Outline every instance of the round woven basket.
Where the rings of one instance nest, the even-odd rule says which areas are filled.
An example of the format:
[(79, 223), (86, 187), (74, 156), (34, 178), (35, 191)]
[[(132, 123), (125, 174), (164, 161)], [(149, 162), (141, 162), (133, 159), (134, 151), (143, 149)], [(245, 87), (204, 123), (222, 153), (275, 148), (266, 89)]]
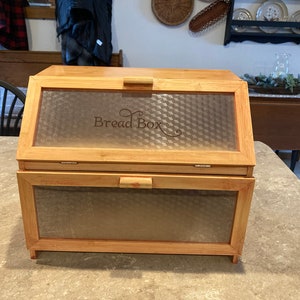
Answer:
[(167, 25), (174, 26), (178, 25), (186, 21), (191, 14), (193, 10), (194, 4), (194, 0), (152, 0), (152, 9), (154, 14), (158, 20), (162, 23)]

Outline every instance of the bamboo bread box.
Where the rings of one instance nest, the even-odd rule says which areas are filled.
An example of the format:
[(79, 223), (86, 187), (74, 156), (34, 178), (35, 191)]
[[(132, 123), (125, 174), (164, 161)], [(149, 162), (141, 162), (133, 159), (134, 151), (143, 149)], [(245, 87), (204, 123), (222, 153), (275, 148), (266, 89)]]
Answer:
[(26, 242), (32, 258), (36, 258), (39, 251), (119, 252), (181, 254), (228, 255), (236, 262), (242, 251), (254, 185), (253, 171), (255, 159), (247, 83), (229, 71), (214, 70), (155, 69), (104, 67), (52, 66), (37, 74), (30, 77), (17, 154), (19, 169), (17, 173)]

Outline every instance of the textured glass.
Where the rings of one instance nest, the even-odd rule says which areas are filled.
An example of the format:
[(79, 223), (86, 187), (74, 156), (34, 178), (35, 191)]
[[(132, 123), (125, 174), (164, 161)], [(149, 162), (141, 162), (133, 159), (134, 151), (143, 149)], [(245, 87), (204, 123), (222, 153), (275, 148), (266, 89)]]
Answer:
[(155, 190), (75, 187), (35, 187), (35, 196), (37, 209), (40, 237), (107, 239), (178, 241), (211, 242), (228, 242), (230, 238), (236, 200), (236, 192), (186, 190), (163, 190), (157, 189)]
[(36, 146), (117, 148), (128, 149), (206, 150), (236, 150), (234, 99), (233, 94), (154, 94), (86, 91), (44, 90), (43, 94), (35, 144)]

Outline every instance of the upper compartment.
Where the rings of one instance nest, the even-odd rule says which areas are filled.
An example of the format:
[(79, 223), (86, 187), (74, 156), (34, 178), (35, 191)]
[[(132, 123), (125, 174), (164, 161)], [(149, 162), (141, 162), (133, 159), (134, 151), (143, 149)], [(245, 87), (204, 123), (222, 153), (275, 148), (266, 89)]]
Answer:
[(215, 70), (151, 69), (58, 66), (52, 66), (30, 78), (17, 156), (18, 161), (87, 163), (96, 164), (118, 163), (122, 164), (195, 165), (216, 166), (254, 166), (255, 162), (247, 83), (229, 71)]

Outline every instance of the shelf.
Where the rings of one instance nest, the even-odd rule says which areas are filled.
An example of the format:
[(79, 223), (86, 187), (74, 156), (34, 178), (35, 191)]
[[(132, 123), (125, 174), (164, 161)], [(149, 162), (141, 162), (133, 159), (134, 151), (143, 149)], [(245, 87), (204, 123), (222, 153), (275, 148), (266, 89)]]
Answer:
[[(252, 41), (260, 43), (271, 43), (275, 44), (289, 42), (293, 42), (300, 45), (300, 34), (293, 32), (291, 28), (300, 28), (300, 22), (280, 21), (268, 21), (246, 20), (233, 20), (232, 18), (234, 10), (234, 4), (235, 0), (233, 0), (227, 17), (226, 29), (224, 41), (224, 46), (232, 42)], [(259, 27), (274, 27), (278, 28), (278, 31), (271, 33), (266, 32), (262, 31)], [(234, 28), (236, 26), (240, 26), (246, 29), (242, 31), (239, 31)]]
[(248, 32), (243, 32), (239, 33), (235, 32), (231, 32), (230, 40), (224, 42), (224, 46), (225, 45), (231, 42), (241, 42), (246, 40), (261, 43), (267, 43), (269, 42), (275, 44), (283, 43), (288, 42), (293, 42), (297, 44), (300, 44), (300, 36), (296, 34), (290, 33), (280, 33)]
[(231, 20), (231, 25), (242, 26), (255, 26), (274, 27), (290, 27), (288, 28), (296, 27), (300, 27), (300, 26), (299, 22), (295, 22), (279, 21), (265, 21), (247, 20)]

